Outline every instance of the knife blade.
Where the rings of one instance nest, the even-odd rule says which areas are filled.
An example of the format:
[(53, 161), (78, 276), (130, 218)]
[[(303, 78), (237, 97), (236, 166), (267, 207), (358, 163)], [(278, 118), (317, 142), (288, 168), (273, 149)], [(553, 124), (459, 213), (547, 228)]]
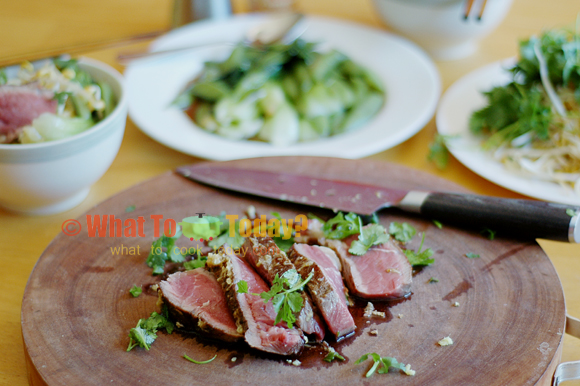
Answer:
[(470, 228), (489, 229), (504, 235), (515, 236), (521, 238), (541, 238), (576, 243), (580, 242), (580, 207), (530, 200), (501, 198), (481, 195), (393, 189), (385, 187), (347, 181), (326, 179), (299, 174), (235, 168), (214, 163), (202, 163), (176, 168), (177, 173), (191, 180), (223, 189), (299, 204), (329, 209), (333, 211), (352, 212), (363, 215), (371, 215), (377, 211), (385, 208), (394, 207), (408, 212), (417, 213), (427, 218), (445, 223)]

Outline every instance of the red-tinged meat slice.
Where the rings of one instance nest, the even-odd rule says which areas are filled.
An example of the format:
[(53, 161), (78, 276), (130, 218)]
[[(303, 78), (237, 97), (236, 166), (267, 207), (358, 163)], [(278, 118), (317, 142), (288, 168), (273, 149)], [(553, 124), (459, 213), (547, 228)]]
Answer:
[[(291, 269), (296, 269), (294, 265), (283, 251), (281, 251), (271, 237), (247, 237), (243, 248), (246, 252), (244, 257), (254, 268), (263, 279), (271, 285), (277, 274), (280, 278), (287, 271)], [(313, 306), (310, 299), (306, 293), (301, 292), (304, 302), (304, 306), (298, 315), (296, 325), (306, 334), (312, 337), (315, 341), (320, 342), (324, 339), (325, 331), (321, 320)]]
[[(245, 340), (250, 346), (259, 350), (281, 355), (291, 355), (299, 353), (304, 345), (304, 338), (301, 331), (296, 329), (288, 329), (284, 322), (274, 326), (276, 313), (271, 302), (264, 303), (262, 298), (251, 293), (259, 294), (269, 290), (268, 286), (258, 274), (245, 262), (233, 254), (222, 251), (216, 254), (208, 254), (207, 267), (214, 273), (224, 292), (229, 306), (232, 311), (239, 331), (244, 332)], [(237, 293), (237, 283), (242, 280), (247, 281), (249, 293), (243, 294)]]
[(314, 302), (320, 311), (330, 331), (337, 339), (346, 336), (354, 331), (356, 327), (355, 323), (348, 309), (346, 302), (346, 293), (340, 271), (340, 264), (334, 252), (328, 248), (303, 244), (294, 244), (288, 255), (302, 277), (305, 278), (314, 270), (314, 276), (307, 284), (307, 288)]
[(243, 338), (243, 334), (238, 331), (232, 313), (228, 307), (226, 299), (221, 286), (217, 281), (214, 275), (202, 268), (182, 272), (177, 272), (171, 275), (164, 281), (160, 282), (159, 287), (163, 302), (167, 305), (171, 318), (182, 325), (187, 329), (192, 329), (207, 337), (219, 339), (225, 341), (236, 341)]
[(17, 139), (24, 126), (31, 124), (34, 119), (38, 117), (43, 113), (56, 113), (57, 107), (57, 101), (52, 98), (54, 93), (41, 90), (32, 84), (25, 86), (0, 86), (0, 143), (9, 143)]
[(341, 259), (345, 280), (351, 294), (369, 300), (386, 300), (404, 297), (410, 293), (412, 278), (412, 267), (401, 249), (391, 240), (386, 243), (371, 247), (363, 256), (352, 255), (348, 251), (352, 242), (357, 239), (359, 235), (354, 235), (342, 240), (326, 240), (326, 245), (333, 249)]

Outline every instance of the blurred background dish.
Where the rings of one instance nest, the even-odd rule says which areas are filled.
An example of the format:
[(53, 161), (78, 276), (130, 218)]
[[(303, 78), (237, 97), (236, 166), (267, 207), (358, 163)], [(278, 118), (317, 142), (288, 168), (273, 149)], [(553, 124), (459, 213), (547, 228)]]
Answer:
[(505, 17), (511, 6), (512, 0), (373, 0), (376, 9), (385, 23), (397, 31), (421, 45), (436, 59), (443, 60), (459, 59), (470, 55), (475, 52), (477, 46), (476, 41), (493, 31)]
[(158, 39), (151, 46), (152, 50), (170, 49), (199, 42), (210, 43), (215, 42), (215, 46), (207, 47), (165, 57), (148, 59), (133, 62), (125, 71), (129, 101), (129, 115), (142, 131), (160, 143), (184, 153), (208, 159), (223, 160), (261, 156), (286, 155), (303, 155), (336, 156), (347, 158), (359, 158), (387, 149), (404, 141), (419, 131), (432, 117), (440, 92), (440, 78), (434, 64), (423, 51), (412, 43), (402, 38), (353, 23), (317, 17), (307, 17), (305, 21), (308, 26), (302, 36), (305, 41), (322, 43), (325, 47), (337, 49), (378, 75), (386, 90), (386, 101), (383, 107), (368, 124), (353, 132), (309, 142), (286, 146), (273, 146), (267, 143), (252, 141), (234, 141), (225, 139), (204, 131), (195, 125), (185, 113), (170, 105), (175, 98), (188, 82), (199, 74), (206, 60), (223, 60), (229, 56), (235, 44), (240, 41), (251, 26), (263, 20), (264, 15), (235, 16), (229, 21), (202, 21), (180, 28)]
[(91, 185), (103, 175), (112, 163), (119, 149), (123, 136), (127, 114), (127, 100), (123, 87), (122, 76), (114, 69), (107, 65), (92, 59), (80, 59), (79, 66), (86, 71), (97, 81), (104, 82), (110, 86), (117, 102), (115, 109), (105, 118), (85, 131), (66, 138), (45, 142), (25, 144), (0, 144), (0, 180), (2, 184), (0, 191), (0, 206), (13, 211), (29, 214), (51, 214), (65, 211), (81, 203), (87, 195)]

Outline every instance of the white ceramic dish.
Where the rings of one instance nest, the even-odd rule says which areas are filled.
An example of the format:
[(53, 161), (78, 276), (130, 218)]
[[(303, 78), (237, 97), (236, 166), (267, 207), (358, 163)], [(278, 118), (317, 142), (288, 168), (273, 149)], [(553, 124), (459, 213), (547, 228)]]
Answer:
[(373, 0), (376, 9), (387, 24), (419, 44), (423, 47), (435, 58), (441, 60), (458, 59), (472, 54), (477, 48), (476, 41), (493, 31), (502, 21), (510, 9), (512, 0), (486, 0), (482, 18), (478, 20), (479, 12), (485, 1), (474, 1), (467, 19), (464, 18), (466, 1), (462, 0)]
[(387, 92), (387, 100), (384, 107), (370, 123), (354, 132), (311, 142), (282, 147), (255, 141), (232, 141), (207, 132), (198, 127), (181, 111), (169, 105), (180, 90), (199, 73), (205, 60), (224, 60), (229, 54), (233, 46), (224, 42), (236, 43), (241, 40), (246, 30), (264, 19), (264, 15), (242, 15), (225, 21), (213, 22), (197, 22), (172, 32), (153, 43), (152, 50), (168, 49), (199, 43), (207, 46), (187, 52), (132, 62), (125, 72), (129, 102), (129, 115), (142, 131), (160, 143), (184, 153), (212, 160), (228, 160), (264, 156), (287, 155), (307, 155), (358, 158), (379, 152), (401, 143), (419, 131), (433, 116), (440, 93), (440, 80), (436, 67), (426, 54), (414, 44), (404, 39), (384, 32), (348, 22), (316, 17), (306, 17), (308, 26), (302, 38), (308, 41), (320, 42), (342, 51), (356, 61), (375, 71), (384, 82)]
[[(106, 171), (114, 160), (122, 141), (127, 117), (127, 99), (123, 87), (123, 80), (121, 74), (113, 68), (98, 61), (82, 58), (78, 64), (92, 75), (94, 79), (106, 82), (110, 85), (117, 99), (117, 105), (110, 115), (86, 131), (64, 139), (34, 144), (0, 144), (0, 206), (15, 212), (37, 215), (44, 215), (62, 212), (72, 208), (82, 202), (88, 194), (91, 185), (97, 181)], [(7, 72), (9, 76), (11, 71), (10, 67)]]
[(436, 123), (439, 133), (444, 135), (459, 136), (448, 140), (448, 147), (453, 156), (474, 172), (486, 179), (510, 190), (542, 200), (574, 205), (580, 205), (580, 197), (573, 192), (571, 188), (566, 188), (552, 182), (544, 181), (512, 173), (505, 169), (502, 163), (495, 160), (487, 153), (481, 150), (480, 144), (481, 140), (470, 133), (468, 126), (469, 119), (472, 113), (486, 105), (486, 99), (480, 92), (490, 90), (493, 86), (499, 86), (507, 84), (511, 79), (510, 75), (505, 69), (512, 67), (515, 62), (514, 58), (494, 63), (481, 68), (467, 75), (456, 82), (444, 93), (437, 111)]

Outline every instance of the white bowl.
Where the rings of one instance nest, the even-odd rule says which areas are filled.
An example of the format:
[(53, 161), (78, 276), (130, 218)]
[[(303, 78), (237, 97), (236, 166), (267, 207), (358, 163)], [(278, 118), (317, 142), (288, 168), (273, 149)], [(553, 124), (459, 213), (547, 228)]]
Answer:
[(512, 0), (487, 0), (482, 18), (478, 21), (478, 14), (484, 0), (474, 0), (468, 19), (464, 18), (466, 0), (373, 0), (375, 6), (385, 23), (416, 42), (428, 51), (435, 59), (446, 60), (462, 58), (471, 54), (477, 49), (476, 40), (490, 33), (503, 20), (510, 8)]
[(117, 104), (113, 112), (103, 120), (84, 132), (61, 140), (32, 144), (0, 144), (0, 206), (12, 211), (29, 214), (44, 215), (63, 212), (81, 203), (88, 194), (91, 185), (97, 181), (106, 171), (114, 160), (122, 141), (127, 117), (127, 101), (121, 74), (113, 68), (97, 61), (84, 58), (79, 60), (79, 65), (96, 80), (105, 82), (110, 85), (116, 97)]

